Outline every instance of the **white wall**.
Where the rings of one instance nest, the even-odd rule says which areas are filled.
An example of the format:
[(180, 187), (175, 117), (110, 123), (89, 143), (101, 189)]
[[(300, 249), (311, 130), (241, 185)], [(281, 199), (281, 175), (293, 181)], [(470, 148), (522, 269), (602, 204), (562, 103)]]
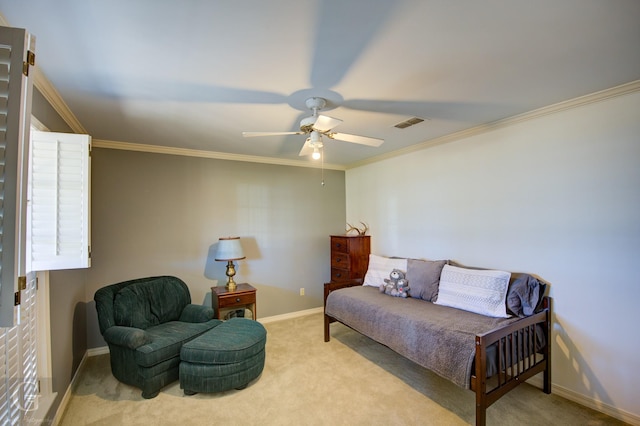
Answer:
[(640, 93), (636, 92), (499, 128), (464, 139), (349, 170), (346, 175), (347, 222), (367, 221), (371, 226), (372, 250), (376, 254), (458, 260), (462, 264), (533, 273), (550, 283), (555, 312), (552, 362), (554, 391), (575, 400), (600, 401), (602, 410), (617, 417), (640, 421), (640, 383), (637, 379), (640, 368), (640, 334), (637, 327), (640, 322), (640, 276), (636, 270), (640, 256)]

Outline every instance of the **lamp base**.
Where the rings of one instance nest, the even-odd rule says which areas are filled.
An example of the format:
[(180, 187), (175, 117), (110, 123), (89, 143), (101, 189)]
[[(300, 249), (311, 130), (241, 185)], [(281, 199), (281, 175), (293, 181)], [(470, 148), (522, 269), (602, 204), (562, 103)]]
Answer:
[(228, 280), (226, 286), (226, 288), (230, 291), (235, 291), (237, 287), (237, 285), (234, 280), (233, 277), (236, 273), (235, 268), (233, 261), (229, 260), (227, 266), (226, 275), (228, 276)]

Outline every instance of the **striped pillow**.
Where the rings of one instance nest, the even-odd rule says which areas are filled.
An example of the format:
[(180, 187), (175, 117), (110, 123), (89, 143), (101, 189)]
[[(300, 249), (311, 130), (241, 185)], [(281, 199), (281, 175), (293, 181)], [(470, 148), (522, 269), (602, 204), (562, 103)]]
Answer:
[(506, 296), (511, 273), (503, 271), (467, 269), (449, 265), (444, 265), (441, 275), (437, 300), (433, 303), (440, 305), (452, 307), (492, 317), (509, 317), (506, 311)]

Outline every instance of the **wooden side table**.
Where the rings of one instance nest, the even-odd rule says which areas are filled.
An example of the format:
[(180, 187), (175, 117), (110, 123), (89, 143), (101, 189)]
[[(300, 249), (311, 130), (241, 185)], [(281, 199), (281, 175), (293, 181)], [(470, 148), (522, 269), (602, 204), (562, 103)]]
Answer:
[(248, 308), (252, 310), (254, 320), (257, 320), (256, 301), (256, 288), (246, 283), (238, 284), (236, 290), (230, 291), (224, 286), (219, 286), (211, 287), (212, 295), (212, 303), (218, 319), (222, 319), (221, 311), (224, 309), (244, 308)]

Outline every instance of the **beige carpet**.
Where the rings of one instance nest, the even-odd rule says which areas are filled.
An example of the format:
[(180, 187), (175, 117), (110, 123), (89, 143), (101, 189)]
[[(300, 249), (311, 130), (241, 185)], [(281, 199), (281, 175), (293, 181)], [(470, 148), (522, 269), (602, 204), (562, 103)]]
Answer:
[[(323, 343), (323, 318), (320, 314), (265, 324), (268, 331), (266, 364), (262, 375), (243, 390), (212, 394), (184, 395), (177, 382), (164, 388), (156, 399), (143, 400), (138, 389), (120, 383), (111, 376), (108, 355), (95, 356), (88, 359), (80, 373), (70, 401), (61, 421), (62, 425), (379, 425), (462, 425), (475, 423), (474, 393), (460, 388), (340, 324), (332, 324), (332, 342)], [(489, 425), (615, 425), (624, 423), (554, 395), (547, 395), (533, 386), (522, 385), (489, 408), (487, 419)]]

